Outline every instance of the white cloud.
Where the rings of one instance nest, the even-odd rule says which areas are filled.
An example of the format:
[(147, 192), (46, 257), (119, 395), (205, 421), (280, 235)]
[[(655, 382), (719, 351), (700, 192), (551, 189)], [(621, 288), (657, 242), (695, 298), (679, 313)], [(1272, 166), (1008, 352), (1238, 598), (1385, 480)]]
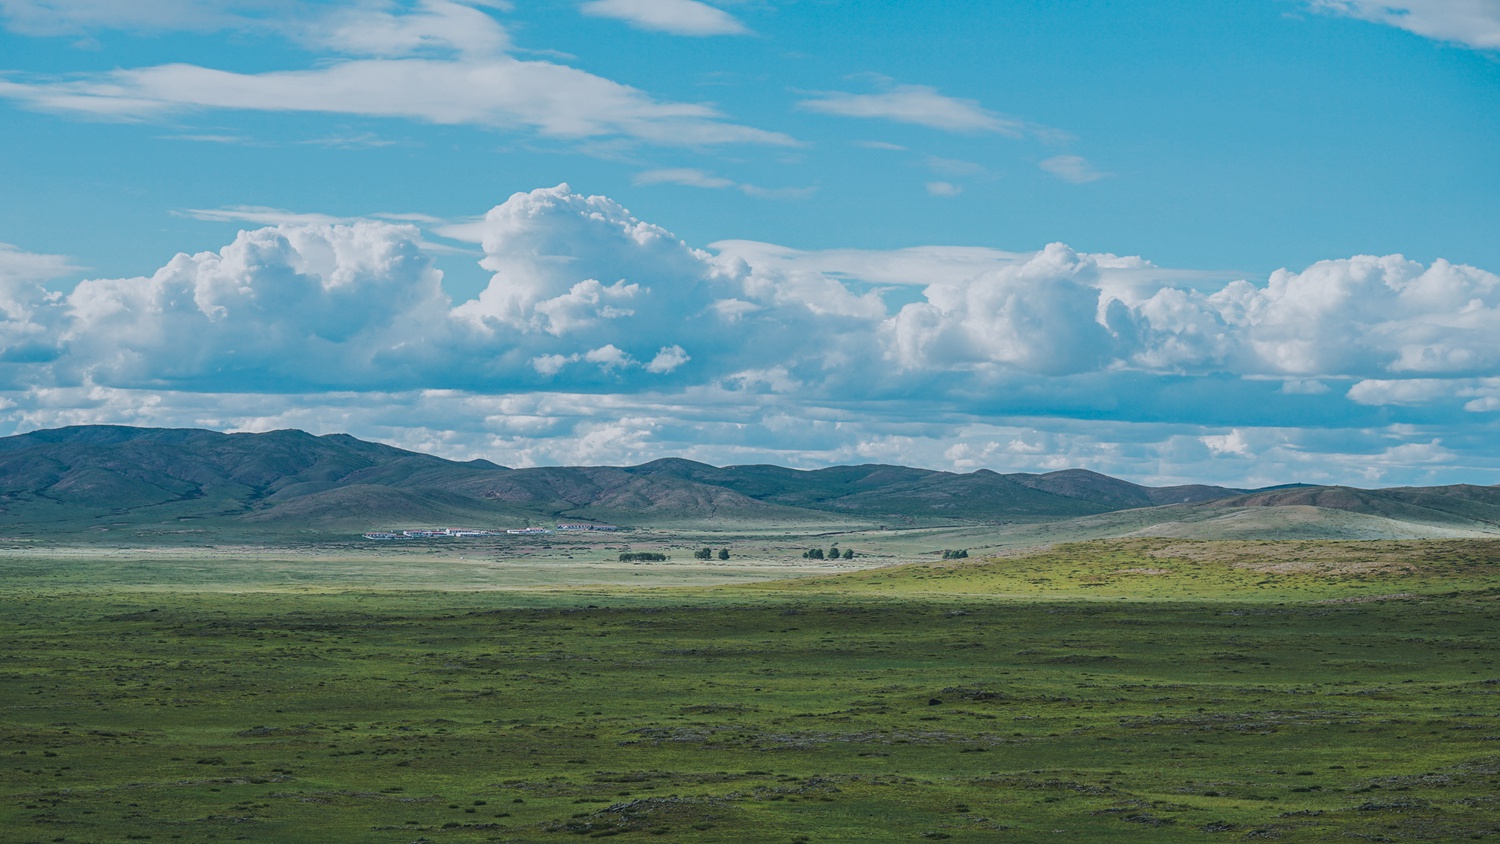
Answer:
[(446, 0), (421, 0), (415, 10), (400, 15), (377, 7), (363, 6), (335, 10), (304, 31), (302, 38), (318, 46), (331, 48), (347, 55), (391, 58), (434, 52), (444, 53), (451, 50), (465, 56), (482, 57), (496, 55), (509, 49), (511, 45), (508, 35), (495, 19), (485, 12), (463, 3)]
[(881, 141), (865, 141), (855, 141), (854, 144), (860, 147), (874, 150), (900, 152), (907, 151), (908, 147), (892, 143)]
[(748, 196), (767, 199), (799, 199), (807, 197), (816, 191), (816, 187), (782, 188), (771, 189), (749, 184), (744, 184), (694, 168), (666, 168), (644, 171), (633, 177), (633, 183), (642, 186), (667, 184), (706, 189), (734, 189)]
[(886, 285), (921, 286), (939, 281), (959, 282), (989, 270), (1006, 267), (1026, 261), (1030, 255), (984, 247), (914, 247), (890, 250), (833, 249), (816, 251), (804, 251), (762, 242), (739, 240), (726, 240), (713, 243), (710, 247), (726, 258), (743, 260), (749, 265), (786, 274), (813, 273)]
[(751, 184), (741, 184), (736, 187), (745, 195), (757, 198), (776, 200), (801, 200), (809, 198), (818, 192), (819, 188), (815, 186), (772, 188), (766, 188)]
[(713, 106), (658, 101), (643, 92), (576, 69), (544, 61), (526, 61), (501, 56), (480, 60), (408, 59), (366, 59), (341, 62), (311, 70), (243, 74), (184, 64), (115, 71), (72, 80), (20, 83), (0, 80), (0, 94), (39, 109), (121, 119), (153, 119), (189, 109), (226, 109), (279, 112), (320, 112), (417, 120), (437, 124), (469, 124), (504, 130), (532, 130), (547, 136), (569, 139), (623, 137), (666, 145), (763, 144), (794, 145), (790, 136), (730, 123)]
[(1347, 393), (1348, 398), (1361, 404), (1377, 406), (1404, 405), (1425, 405), (1442, 399), (1459, 400), (1464, 392), (1461, 388), (1469, 386), (1471, 382), (1467, 380), (1431, 379), (1420, 378), (1411, 380), (1365, 379), (1352, 385)]
[(1500, 0), (1308, 0), (1310, 6), (1317, 10), (1393, 26), (1431, 39), (1450, 42), (1481, 50), (1500, 50)]
[(239, 205), (215, 209), (189, 209), (182, 214), (195, 219), (213, 222), (246, 223), (261, 226), (300, 225), (325, 225), (348, 224), (356, 222), (361, 218), (340, 217), (321, 213), (305, 213), (263, 206), (249, 206)]
[(1325, 382), (1315, 379), (1288, 379), (1282, 382), (1281, 392), (1291, 395), (1320, 395), (1328, 393), (1331, 389)]
[(681, 346), (674, 345), (661, 348), (650, 362), (646, 364), (646, 370), (655, 373), (669, 373), (688, 362), (691, 358)]
[(47, 292), (40, 283), (78, 271), (65, 257), (24, 252), (8, 244), (0, 243), (0, 366), (9, 363), (36, 365), (53, 359), (56, 355), (57, 294)]
[[(1279, 395), (1317, 397), (1331, 378), (1360, 382), (1346, 394), (1356, 404), (1392, 404), (1399, 384), (1404, 405), (1436, 400), (1413, 386), (1427, 381), (1485, 376), (1500, 365), (1500, 276), (1439, 261), (1427, 267), (1395, 256), (1324, 260), (1300, 272), (1276, 271), (1262, 287), (1240, 280), (1210, 291), (1176, 285), (1173, 274), (1136, 257), (1079, 254), (1057, 243), (1035, 254), (960, 247), (805, 252), (745, 241), (717, 242), (714, 253), (697, 250), (606, 198), (576, 195), (566, 185), (516, 195), (458, 233), (481, 244), (492, 280), (475, 299), (450, 307), (418, 226), (446, 232), (453, 225), (422, 215), (384, 214), (416, 225), (251, 207), (191, 211), (200, 218), (277, 225), (243, 234), (222, 252), (179, 257), (148, 279), (96, 280), (78, 285), (62, 313), (36, 289), (12, 285), (13, 317), (33, 341), (54, 324), (55, 376), (122, 385), (224, 377), (397, 384), (424, 377), (447, 386), (490, 384), (560, 372), (563, 364), (609, 346), (623, 353), (614, 370), (675, 377), (689, 357), (700, 379), (781, 365), (801, 383), (876, 392), (943, 374), (944, 394), (1023, 375), (1135, 372), (1270, 378)], [(0, 266), (23, 281), (63, 270), (65, 261), (0, 250)], [(308, 373), (299, 364), (311, 354), (342, 361), (327, 374)], [(209, 341), (183, 348), (181, 338), (206, 332)]]
[(1028, 127), (1023, 122), (985, 109), (976, 101), (949, 97), (928, 86), (916, 85), (893, 85), (883, 92), (871, 94), (857, 94), (842, 92), (822, 92), (798, 102), (798, 109), (849, 117), (882, 119), (918, 125), (953, 132), (989, 132), (1015, 137), (1021, 137)]
[[(604, 197), (579, 195), (565, 185), (514, 195), (465, 230), (482, 247), (490, 282), (474, 300), (451, 303), (421, 232), (449, 225), (426, 215), (390, 214), (408, 223), (243, 208), (201, 212), (207, 218), (279, 223), (242, 233), (221, 250), (177, 257), (147, 277), (85, 280), (68, 293), (48, 293), (39, 282), (73, 270), (64, 259), (0, 247), (0, 386), (14, 406), (0, 408), (17, 426), (83, 420), (249, 426), (354, 418), (364, 433), (452, 448), (505, 448), (537, 463), (576, 454), (556, 438), (591, 436), (595, 454), (652, 457), (685, 449), (704, 457), (810, 463), (886, 459), (946, 466), (1043, 469), (1079, 465), (1117, 473), (1231, 480), (1213, 458), (1247, 454), (1287, 479), (1424, 478), (1400, 468), (1406, 457), (1424, 473), (1461, 473), (1500, 462), (1485, 455), (1500, 389), (1500, 277), (1471, 267), (1362, 255), (1215, 286), (1130, 256), (1080, 254), (1058, 243), (1028, 254), (973, 247), (805, 251), (750, 241), (726, 241), (700, 251)], [(410, 420), (384, 423), (375, 408), (391, 400), (411, 406)], [(1447, 413), (1446, 426), (1396, 427), (1389, 419), (1430, 419)], [(258, 404), (223, 396), (256, 393)]]
[[(640, 362), (628, 353), (610, 343), (586, 352), (567, 355), (554, 354), (538, 356), (530, 360), (530, 365), (539, 373), (546, 376), (556, 376), (567, 366), (581, 361), (594, 364), (606, 373), (643, 366)], [(681, 346), (662, 347), (644, 367), (646, 371), (655, 374), (667, 374), (687, 362), (690, 358), (682, 347)]]
[(731, 123), (712, 105), (660, 101), (640, 90), (555, 62), (517, 59), (504, 53), (510, 42), (502, 26), (486, 12), (447, 0), (429, 0), (401, 13), (363, 5), (314, 18), (292, 35), (357, 58), (325, 62), (312, 69), (241, 73), (182, 63), (20, 82), (0, 78), (0, 95), (37, 109), (118, 120), (161, 120), (183, 112), (217, 109), (277, 112), (316, 112), (414, 120), (441, 125), (473, 125), (508, 131), (533, 131), (548, 137), (579, 140), (620, 138), (666, 145), (764, 144), (790, 146), (797, 142), (783, 134)]
[(79, 267), (74, 266), (70, 260), (63, 256), (31, 253), (23, 251), (11, 244), (0, 242), (0, 282), (39, 282), (61, 277), (79, 271)]
[(448, 305), (436, 271), (421, 250), (415, 228), (365, 222), (349, 226), (307, 225), (243, 232), (222, 251), (178, 256), (149, 278), (82, 281), (64, 301), (68, 322), (58, 341), (68, 352), (61, 369), (72, 378), (117, 385), (188, 383), (314, 385), (349, 385), (410, 379), (436, 344), (445, 343), (443, 323)]
[(1136, 362), (1155, 368), (1224, 369), (1242, 374), (1376, 376), (1405, 373), (1413, 376), (1483, 374), (1500, 365), (1500, 275), (1439, 260), (1427, 267), (1394, 254), (1321, 261), (1298, 273), (1283, 269), (1273, 273), (1264, 288), (1239, 280), (1211, 294), (1165, 288), (1133, 309), (1145, 334)]
[(312, 145), (336, 149), (377, 149), (398, 146), (411, 146), (416, 144), (382, 138), (372, 133), (364, 132), (353, 134), (341, 134), (329, 135), (297, 142), (302, 145)]
[(952, 177), (988, 177), (993, 176), (988, 168), (978, 163), (964, 160), (929, 155), (923, 157), (922, 164), (936, 173)]
[(943, 197), (952, 197), (960, 195), (963, 191), (963, 187), (944, 181), (935, 181), (926, 183), (927, 193), (932, 196)]
[(537, 372), (547, 376), (556, 375), (568, 364), (577, 360), (578, 355), (567, 356), (556, 354), (549, 354), (535, 357), (531, 361), (532, 366)]
[(219, 134), (179, 134), (162, 136), (164, 139), (227, 145), (256, 146), (261, 144), (247, 136)]
[(722, 10), (697, 0), (591, 0), (580, 7), (585, 15), (623, 20), (638, 29), (688, 36), (743, 35), (750, 32), (738, 19)]
[(636, 365), (636, 361), (628, 354), (610, 343), (602, 347), (591, 350), (584, 354), (582, 359), (588, 362), (596, 364), (605, 370), (609, 370)]
[(671, 184), (685, 186), (714, 189), (734, 187), (736, 183), (732, 180), (711, 175), (701, 170), (689, 168), (672, 168), (651, 170), (637, 174), (632, 180), (635, 185)]
[(133, 0), (127, 3), (116, 0), (0, 0), (0, 16), (5, 17), (7, 29), (31, 35), (74, 35), (102, 29), (128, 29), (152, 31), (212, 31), (231, 26), (249, 26), (301, 5), (293, 0)]
[(490, 211), (483, 224), (484, 266), (495, 278), (477, 299), (458, 306), (454, 315), (488, 331), (516, 330), (557, 335), (586, 328), (608, 331), (600, 322), (639, 312), (666, 328), (686, 310), (690, 313), (708, 304), (701, 291), (715, 271), (704, 255), (691, 249), (666, 230), (635, 219), (627, 210), (605, 197), (587, 197), (572, 193), (566, 184), (555, 188), (516, 195)]
[(1226, 434), (1201, 436), (1200, 439), (1213, 455), (1217, 457), (1227, 456), (1246, 457), (1253, 457), (1250, 445), (1243, 430), (1235, 429)]
[(1114, 342), (1109, 330), (1098, 321), (1099, 293), (1092, 283), (1098, 278), (1095, 263), (1060, 244), (1052, 244), (1025, 263), (990, 272), (960, 283), (935, 283), (924, 289), (925, 302), (906, 305), (881, 325), (887, 355), (908, 371), (999, 365), (1036, 373), (1059, 374), (1097, 369), (1109, 360)]
[[(481, 237), (467, 237), (467, 223), (454, 223), (423, 214), (380, 212), (359, 216), (340, 216), (311, 212), (301, 212), (263, 206), (228, 206), (214, 209), (190, 209), (173, 213), (195, 219), (213, 222), (241, 223), (257, 226), (310, 225), (318, 226), (351, 225), (361, 222), (389, 222), (418, 224), (442, 237), (460, 236), (451, 238), (476, 244)], [(474, 250), (424, 238), (419, 243), (424, 252), (435, 254), (474, 255)]]
[(1085, 158), (1077, 155), (1059, 155), (1041, 161), (1039, 165), (1042, 169), (1063, 180), (1075, 184), (1084, 184), (1106, 178), (1109, 174), (1103, 173), (1094, 168)]

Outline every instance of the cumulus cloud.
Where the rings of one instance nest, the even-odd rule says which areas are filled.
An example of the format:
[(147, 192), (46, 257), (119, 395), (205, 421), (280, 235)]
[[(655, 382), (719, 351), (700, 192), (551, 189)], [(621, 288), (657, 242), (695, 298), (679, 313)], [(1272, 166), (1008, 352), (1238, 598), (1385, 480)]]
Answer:
[(962, 187), (949, 182), (941, 181), (927, 182), (926, 189), (929, 195), (941, 197), (951, 197), (960, 195), (963, 191)]
[(920, 371), (998, 365), (1033, 373), (1058, 374), (1096, 369), (1108, 360), (1114, 340), (1109, 329), (1099, 321), (1100, 295), (1093, 283), (1097, 278), (1096, 264), (1060, 244), (1052, 244), (1024, 263), (982, 275), (960, 283), (935, 283), (924, 289), (925, 302), (906, 305), (881, 325), (888, 353), (903, 369)]
[[(582, 361), (639, 377), (677, 375), (690, 358), (699, 379), (780, 367), (803, 385), (853, 384), (867, 390), (935, 376), (981, 379), (1121, 372), (1275, 378), (1267, 386), (1288, 397), (1322, 395), (1329, 379), (1410, 385), (1422, 380), (1484, 377), (1500, 366), (1500, 276), (1440, 260), (1426, 266), (1395, 256), (1357, 256), (1274, 273), (1263, 285), (1241, 280), (1204, 289), (1176, 284), (1172, 274), (1136, 257), (1080, 254), (1058, 243), (1032, 254), (959, 247), (806, 252), (746, 241), (727, 241), (699, 250), (605, 197), (581, 195), (564, 185), (515, 195), (464, 229), (481, 246), (491, 281), (474, 300), (450, 304), (419, 226), (446, 227), (420, 215), (410, 223), (345, 219), (254, 208), (193, 212), (199, 216), (279, 223), (243, 234), (221, 251), (179, 256), (148, 278), (89, 280), (55, 303), (25, 285), (67, 266), (61, 259), (0, 249), (0, 277), (10, 278), (8, 313), (34, 335), (49, 330), (62, 353), (54, 375), (119, 385), (228, 377), (318, 383), (300, 364), (310, 358), (329, 359), (330, 380), (429, 379), (436, 386), (472, 386), (559, 372)], [(1347, 391), (1349, 400), (1373, 405), (1388, 392), (1366, 385)]]
[(634, 359), (629, 355), (611, 344), (589, 351), (583, 355), (583, 360), (596, 364), (607, 370), (636, 365)]
[(160, 120), (179, 113), (217, 109), (275, 112), (313, 112), (405, 119), (443, 125), (473, 125), (508, 131), (531, 131), (550, 137), (576, 140), (622, 138), (666, 145), (766, 144), (788, 146), (797, 143), (785, 134), (734, 124), (711, 105), (661, 101), (640, 90), (556, 62), (518, 59), (507, 54), (508, 33), (489, 13), (452, 0), (430, 0), (399, 12), (364, 5), (319, 17), (293, 35), (353, 58), (325, 62), (312, 69), (241, 73), (182, 63), (29, 81), (0, 80), (0, 95), (37, 109), (111, 119)]
[[(488, 331), (542, 332), (556, 336), (583, 330), (610, 337), (607, 321), (640, 313), (651, 329), (668, 330), (673, 322), (707, 304), (702, 289), (715, 272), (706, 255), (690, 248), (665, 229), (634, 218), (627, 210), (605, 197), (575, 195), (566, 184), (555, 188), (517, 195), (489, 212), (482, 226), (483, 266), (495, 276), (478, 298), (458, 306), (454, 315)], [(637, 319), (627, 331), (642, 328)]]
[(654, 373), (669, 373), (688, 362), (691, 358), (681, 346), (674, 345), (667, 347), (662, 347), (646, 366), (647, 370)]
[(1241, 280), (1210, 294), (1164, 289), (1136, 307), (1146, 340), (1136, 360), (1155, 367), (1223, 368), (1244, 374), (1377, 376), (1391, 373), (1428, 374), (1483, 374), (1500, 364), (1500, 275), (1439, 260), (1427, 267), (1394, 254), (1321, 261), (1303, 271), (1277, 270), (1263, 288)]
[(623, 21), (638, 29), (688, 36), (742, 35), (750, 32), (737, 18), (722, 10), (697, 0), (591, 0), (580, 7), (583, 13), (590, 16), (611, 18)]
[(57, 348), (55, 340), (59, 294), (49, 293), (41, 283), (78, 271), (65, 257), (25, 252), (9, 244), (0, 243), (0, 363), (34, 364), (50, 360), (56, 356)]
[[(806, 251), (752, 241), (725, 241), (701, 250), (610, 200), (560, 186), (515, 194), (466, 228), (492, 278), (467, 302), (450, 301), (421, 231), (443, 221), (353, 220), (252, 209), (223, 212), (280, 223), (247, 231), (218, 251), (179, 255), (148, 276), (83, 281), (66, 293), (48, 292), (41, 282), (76, 270), (65, 259), (0, 247), (0, 376), (17, 426), (80, 420), (152, 421), (152, 397), (170, 396), (160, 418), (223, 427), (296, 423), (315, 394), (325, 417), (346, 402), (364, 431), (415, 444), (436, 438), (442, 423), (429, 420), (382, 428), (369, 409), (391, 400), (482, 414), (448, 448), (514, 447), (540, 463), (576, 453), (550, 444), (553, 437), (586, 436), (600, 454), (660, 456), (696, 437), (702, 456), (790, 461), (890, 460), (962, 467), (1092, 468), (1150, 474), (1152, 462), (1210, 473), (1215, 459), (1242, 457), (1299, 472), (1398, 473), (1402, 454), (1437, 473), (1477, 465), (1472, 430), (1395, 425), (1406, 414), (1429, 422), (1435, 409), (1493, 427), (1500, 397), (1500, 277), (1473, 267), (1370, 256), (1324, 261), (1259, 281), (1207, 282), (1128, 256), (1081, 254), (1059, 243), (1028, 253), (972, 247)], [(1087, 433), (1100, 417), (1124, 425), (1109, 436), (1161, 423), (1150, 448)], [(1319, 429), (1372, 431), (1359, 448), (1314, 436)], [(1351, 454), (1321, 469), (1303, 455)], [(615, 396), (598, 406), (560, 396)], [(210, 413), (218, 400), (244, 413)]]
[(350, 226), (302, 225), (243, 232), (222, 251), (179, 255), (149, 278), (82, 281), (64, 301), (68, 324), (59, 337), (74, 377), (102, 384), (133, 385), (188, 382), (221, 385), (350, 385), (398, 378), (435, 344), (444, 342), (444, 319), (448, 305), (438, 274), (420, 248), (415, 228), (365, 222)]
[(1431, 39), (1450, 42), (1481, 50), (1500, 50), (1500, 0), (1309, 0), (1310, 7), (1317, 10), (1393, 26)]
[(753, 267), (785, 274), (814, 274), (854, 279), (872, 284), (921, 287), (938, 281), (959, 282), (987, 271), (1010, 266), (1028, 260), (1028, 254), (983, 247), (946, 246), (938, 247), (914, 247), (886, 250), (832, 249), (812, 251), (748, 240), (722, 240), (709, 245), (723, 257), (740, 260)]
[(678, 372), (677, 353), (659, 354), (662, 347), (680, 349), (683, 362), (689, 357), (711, 364), (709, 371), (730, 372), (764, 356), (767, 344), (799, 360), (798, 366), (820, 367), (839, 334), (823, 331), (872, 322), (885, 314), (877, 296), (857, 294), (837, 280), (818, 274), (756, 268), (746, 262), (692, 248), (661, 227), (639, 220), (610, 198), (581, 196), (564, 185), (517, 195), (491, 211), (480, 226), (485, 257), (481, 264), (495, 275), (478, 298), (455, 307), (453, 318), (494, 342), (517, 337), (538, 353), (568, 356), (581, 353), (578, 342), (609, 343), (649, 363), (639, 371), (659, 375)]
[(1213, 435), (1207, 435), (1200, 438), (1203, 443), (1214, 456), (1224, 456), (1252, 457), (1251, 447), (1243, 430), (1235, 429), (1227, 434)]

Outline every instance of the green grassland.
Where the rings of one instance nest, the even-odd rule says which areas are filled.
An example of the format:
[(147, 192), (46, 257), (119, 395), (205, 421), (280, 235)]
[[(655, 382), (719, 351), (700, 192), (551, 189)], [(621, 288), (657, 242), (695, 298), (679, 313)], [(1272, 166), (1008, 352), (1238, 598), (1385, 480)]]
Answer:
[[(469, 547), (369, 552), (341, 549), (102, 551), (12, 548), (0, 560), (0, 841), (531, 842), (603, 837), (662, 842), (930, 841), (1451, 841), (1500, 835), (1500, 541), (1207, 543), (1159, 539), (1096, 541), (998, 557), (844, 571), (796, 568), (790, 552), (827, 538), (738, 537), (747, 552), (724, 571), (606, 566), (613, 545), (561, 546), (474, 560)], [(863, 538), (869, 561), (899, 562), (942, 536)], [(693, 547), (702, 538), (661, 536), (659, 547)]]
[(1244, 601), (1347, 602), (1469, 594), (1500, 594), (1500, 540), (1354, 541), (1209, 541), (1154, 538), (1101, 540), (1022, 551), (998, 558), (913, 563), (868, 569), (832, 580), (813, 578), (774, 584), (775, 590), (911, 597), (975, 596), (991, 599), (1069, 599), (1179, 601), (1232, 600)]

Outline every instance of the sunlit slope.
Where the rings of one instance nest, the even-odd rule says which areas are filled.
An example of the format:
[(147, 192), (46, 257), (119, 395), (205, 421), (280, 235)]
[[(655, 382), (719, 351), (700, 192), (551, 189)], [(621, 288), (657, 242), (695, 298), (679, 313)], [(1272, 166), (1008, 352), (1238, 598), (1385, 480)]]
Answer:
[(1318, 487), (1253, 493), (1224, 502), (1226, 506), (1239, 508), (1305, 506), (1378, 516), (1415, 524), (1442, 525), (1485, 525), (1500, 532), (1500, 488), (1462, 484), (1433, 487), (1412, 487), (1366, 490), (1344, 487)]
[(910, 564), (752, 587), (762, 589), (900, 596), (1001, 596), (1072, 599), (1334, 601), (1396, 600), (1460, 593), (1500, 597), (1500, 540), (1465, 540), (1358, 542), (1306, 541), (1252, 542), (1157, 539), (1124, 539), (1071, 543), (1016, 555)]
[[(968, 545), (995, 548), (1019, 548), (1051, 543), (1125, 537), (1171, 537), (1188, 539), (1263, 540), (1402, 540), (1500, 537), (1500, 526), (1488, 513), (1456, 508), (1368, 506), (1366, 498), (1383, 505), (1382, 491), (1355, 490), (1359, 495), (1307, 499), (1320, 503), (1284, 503), (1255, 494), (1199, 504), (1130, 509), (1062, 520), (1010, 525), (995, 531), (974, 533)], [(1435, 495), (1433, 503), (1442, 506), (1441, 495)], [(1332, 488), (1313, 488), (1324, 492)]]

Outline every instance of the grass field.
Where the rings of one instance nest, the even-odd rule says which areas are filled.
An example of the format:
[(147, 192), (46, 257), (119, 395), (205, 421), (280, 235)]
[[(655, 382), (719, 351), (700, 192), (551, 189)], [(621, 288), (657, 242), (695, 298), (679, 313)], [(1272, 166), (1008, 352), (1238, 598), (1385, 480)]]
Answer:
[(767, 540), (762, 561), (742, 560), (731, 585), (683, 568), (626, 580), (591, 557), (549, 585), (541, 557), (505, 576), (447, 551), (418, 558), (363, 559), (356, 552), (251, 554), (132, 551), (114, 560), (103, 553), (12, 550), (0, 559), (0, 841), (522, 842), (598, 837), (674, 842), (965, 841), (1467, 840), (1500, 834), (1500, 542), (1206, 543), (1151, 539), (1086, 543), (1003, 558), (878, 568), (786, 581), (780, 555), (797, 541)]

